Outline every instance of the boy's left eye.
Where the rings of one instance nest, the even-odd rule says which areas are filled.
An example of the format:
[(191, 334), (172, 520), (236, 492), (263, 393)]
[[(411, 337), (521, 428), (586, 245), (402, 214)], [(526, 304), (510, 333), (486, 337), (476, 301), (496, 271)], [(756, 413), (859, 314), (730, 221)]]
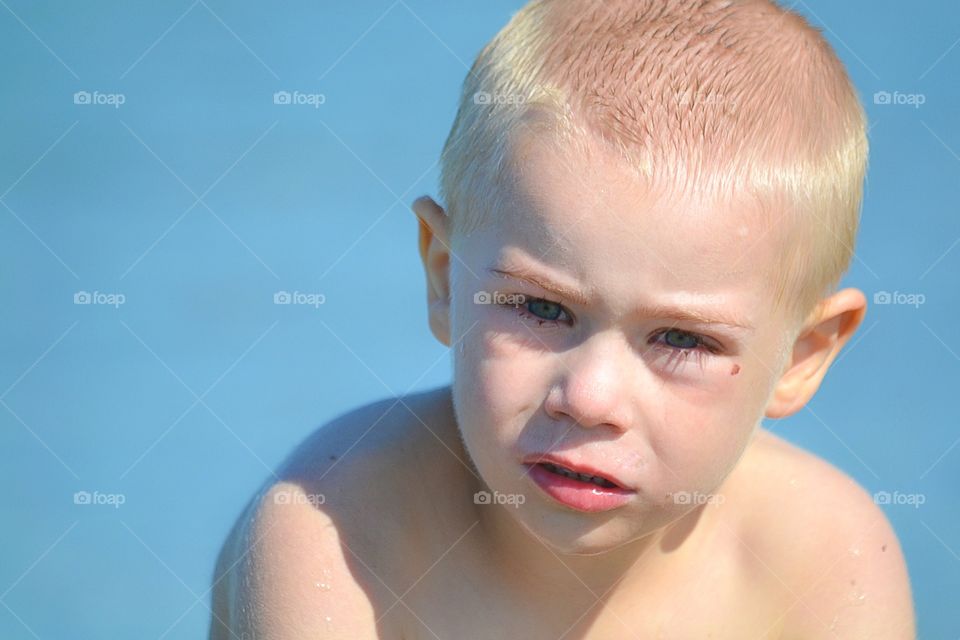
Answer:
[(701, 344), (701, 341), (696, 334), (675, 329), (669, 329), (663, 333), (665, 343), (672, 347), (680, 349), (690, 349), (695, 348)]

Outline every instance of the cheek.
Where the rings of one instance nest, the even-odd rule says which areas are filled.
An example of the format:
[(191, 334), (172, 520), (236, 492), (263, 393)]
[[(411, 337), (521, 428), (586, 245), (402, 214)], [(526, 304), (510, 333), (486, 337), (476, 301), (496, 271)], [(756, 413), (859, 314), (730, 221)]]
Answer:
[(469, 375), (478, 395), (492, 406), (512, 406), (515, 413), (523, 408), (516, 405), (534, 401), (536, 392), (545, 392), (554, 376), (555, 368), (559, 365), (554, 361), (556, 357), (550, 348), (549, 338), (540, 337), (521, 324), (509, 309), (490, 308), (475, 316), (476, 325), (465, 341), (464, 355), (468, 363), (463, 372)]
[(708, 488), (717, 486), (735, 465), (749, 440), (755, 425), (762, 415), (769, 378), (762, 373), (760, 365), (741, 358), (730, 358), (719, 368), (724, 374), (712, 376), (710, 385), (692, 386), (664, 385), (655, 445), (665, 466), (672, 470), (666, 472), (673, 483), (684, 483)]
[(545, 381), (548, 377), (550, 353), (537, 353), (519, 341), (515, 333), (504, 331), (498, 313), (486, 310), (480, 314), (475, 314), (468, 325), (475, 323), (454, 354), (454, 382), (465, 419), (470, 421), (468, 428), (473, 438), (491, 439), (505, 443), (521, 428), (526, 417), (537, 410), (545, 394)]
[(679, 419), (691, 429), (700, 431), (716, 423), (729, 423), (736, 424), (749, 414), (753, 405), (751, 401), (756, 383), (751, 373), (755, 369), (739, 356), (726, 356), (710, 355), (705, 357), (702, 363), (687, 362), (677, 367), (670, 366), (669, 356), (662, 356), (649, 365), (650, 372), (643, 393), (647, 401), (655, 408), (659, 406), (664, 415), (664, 423), (669, 426)]

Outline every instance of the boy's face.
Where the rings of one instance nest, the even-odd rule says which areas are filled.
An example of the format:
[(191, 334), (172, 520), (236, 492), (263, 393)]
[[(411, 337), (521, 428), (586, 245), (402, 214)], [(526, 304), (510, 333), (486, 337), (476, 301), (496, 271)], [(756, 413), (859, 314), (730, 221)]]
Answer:
[[(652, 533), (682, 516), (719, 486), (748, 444), (784, 362), (781, 342), (788, 331), (787, 318), (771, 314), (769, 269), (775, 265), (780, 234), (747, 200), (731, 204), (653, 199), (614, 157), (596, 150), (589, 158), (575, 158), (544, 139), (529, 137), (516, 147), (514, 184), (504, 196), (504, 210), (484, 212), (497, 220), (458, 244), (450, 261), (451, 341), (463, 341), (454, 350), (454, 399), (464, 444), (491, 493), (524, 495), (522, 507), (505, 509), (539, 538), (568, 553), (596, 553)], [(549, 451), (617, 478), (634, 492), (622, 507), (588, 514), (560, 504), (542, 492), (532, 480), (526, 457)], [(585, 300), (558, 294), (529, 282), (497, 275), (493, 270), (519, 272), (581, 292)], [(680, 318), (654, 305), (723, 320), (727, 325)], [(489, 303), (475, 302), (477, 292), (527, 296), (523, 305), (495, 295)]]

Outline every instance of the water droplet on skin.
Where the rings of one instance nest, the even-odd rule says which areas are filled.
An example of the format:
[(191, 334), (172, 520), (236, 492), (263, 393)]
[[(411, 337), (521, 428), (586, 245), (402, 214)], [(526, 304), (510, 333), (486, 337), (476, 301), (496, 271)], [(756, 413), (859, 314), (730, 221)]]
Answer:
[(865, 592), (858, 588), (857, 587), (848, 597), (848, 602), (853, 605), (862, 605), (865, 601), (866, 596)]
[(315, 582), (315, 587), (322, 590), (329, 591), (332, 587), (330, 583), (330, 579), (331, 573), (330, 569), (322, 568), (322, 574), (323, 578)]
[(862, 553), (861, 549), (858, 547), (853, 547), (851, 548), (850, 549), (850, 553), (854, 556), (855, 556), (859, 557)]
[(792, 478), (788, 481), (790, 486), (795, 488), (799, 486), (799, 482), (798, 482), (797, 478)]

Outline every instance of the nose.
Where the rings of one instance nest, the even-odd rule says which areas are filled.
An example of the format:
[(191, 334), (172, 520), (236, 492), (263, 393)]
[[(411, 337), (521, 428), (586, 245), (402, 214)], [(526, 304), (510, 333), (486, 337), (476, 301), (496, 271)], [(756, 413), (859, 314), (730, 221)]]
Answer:
[(606, 426), (621, 431), (628, 429), (632, 422), (630, 385), (635, 378), (632, 371), (631, 350), (628, 342), (614, 331), (594, 334), (575, 347), (564, 352), (561, 356), (563, 365), (559, 373), (560, 379), (550, 390), (545, 402), (545, 408), (548, 415), (557, 420), (569, 419), (584, 427)]

